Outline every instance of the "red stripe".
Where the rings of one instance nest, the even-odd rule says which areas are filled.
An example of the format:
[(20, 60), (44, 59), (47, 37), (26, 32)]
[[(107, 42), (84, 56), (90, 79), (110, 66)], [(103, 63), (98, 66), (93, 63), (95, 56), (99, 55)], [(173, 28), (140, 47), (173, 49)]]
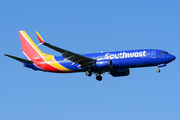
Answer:
[(38, 38), (41, 43), (45, 43), (41, 38), (37, 35)]

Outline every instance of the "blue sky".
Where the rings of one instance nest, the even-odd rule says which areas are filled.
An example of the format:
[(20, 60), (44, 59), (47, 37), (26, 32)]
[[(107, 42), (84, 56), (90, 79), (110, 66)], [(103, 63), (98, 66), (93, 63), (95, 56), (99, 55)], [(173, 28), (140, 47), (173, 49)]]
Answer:
[[(0, 25), (0, 33), (1, 45), (0, 50), (1, 56), (0, 69), (1, 73), (0, 88), (0, 119), (3, 120), (90, 120), (122, 120), (167, 120), (171, 119), (175, 120), (179, 120), (180, 102), (179, 60), (180, 20), (180, 1), (176, 0), (171, 1), (161, 0), (153, 0), (149, 1), (139, 0), (134, 1), (132, 0), (123, 1), (115, 0), (111, 1), (105, 0), (78, 1), (71, 0), (61, 1), (63, 0), (50, 1), (34, 0), (26, 1), (17, 0), (13, 1), (2, 1), (0, 5), (0, 12), (1, 16)], [(152, 48), (165, 50), (176, 56), (177, 59), (163, 68), (161, 68), (161, 74), (156, 72), (157, 67), (141, 68), (136, 68), (130, 69), (130, 75), (126, 77), (119, 77), (113, 78), (110, 74), (105, 74), (102, 81), (98, 82), (94, 76), (88, 78), (84, 73), (60, 74), (37, 72), (23, 67), (22, 64), (2, 55), (5, 53), (21, 57), (23, 57), (21, 46), (18, 33), (19, 30), (25, 30), (37, 45), (38, 40), (34, 31), (38, 31), (45, 41), (60, 47), (80, 54), (87, 53), (94, 53), (102, 51), (115, 51), (147, 48)], [(39, 46), (42, 51), (49, 54), (60, 55), (60, 54), (43, 46)]]

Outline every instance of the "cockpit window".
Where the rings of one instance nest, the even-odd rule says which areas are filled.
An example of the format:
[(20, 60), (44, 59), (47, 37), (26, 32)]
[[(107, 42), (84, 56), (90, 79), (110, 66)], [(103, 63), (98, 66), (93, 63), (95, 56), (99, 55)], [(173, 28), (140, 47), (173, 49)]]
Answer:
[(170, 54), (167, 52), (161, 52), (161, 54)]

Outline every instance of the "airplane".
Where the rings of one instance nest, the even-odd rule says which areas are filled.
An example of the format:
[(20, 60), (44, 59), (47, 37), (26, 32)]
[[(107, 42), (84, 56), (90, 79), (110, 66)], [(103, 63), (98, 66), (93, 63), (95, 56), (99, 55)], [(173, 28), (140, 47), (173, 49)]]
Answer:
[[(30, 68), (34, 70), (38, 70), (46, 72), (63, 73), (86, 72), (84, 73), (88, 76), (92, 76), (90, 75), (95, 74), (98, 81), (102, 81), (102, 74), (103, 76), (106, 72), (115, 77), (127, 76), (131, 73), (130, 72), (129, 68), (137, 68), (144, 67), (157, 66), (157, 70), (158, 74), (160, 71), (159, 67), (163, 67), (165, 66), (172, 61), (176, 59), (176, 57), (163, 50), (153, 49), (149, 49), (129, 50), (123, 51), (109, 52), (105, 52), (90, 54), (82, 54), (82, 55), (63, 49), (50, 44), (44, 41), (38, 32), (36, 31), (37, 36), (40, 42), (37, 46), (27, 34), (24, 30), (20, 31), (19, 30), (19, 34), (23, 52), (25, 56), (25, 59), (6, 54), (4, 54), (4, 55), (14, 59), (23, 63), (24, 67)], [(54, 50), (61, 53), (63, 55), (61, 56), (55, 56), (43, 53), (38, 47), (41, 44)]]

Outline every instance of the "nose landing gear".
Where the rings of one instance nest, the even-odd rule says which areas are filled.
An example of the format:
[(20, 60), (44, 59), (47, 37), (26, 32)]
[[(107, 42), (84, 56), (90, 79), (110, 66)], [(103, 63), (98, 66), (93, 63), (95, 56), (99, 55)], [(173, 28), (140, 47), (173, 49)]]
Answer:
[(160, 71), (160, 69), (158, 68), (163, 67), (167, 65), (164, 63), (161, 64), (157, 65), (157, 67), (158, 67), (156, 71), (159, 73)]
[(159, 74), (160, 72), (160, 70), (159, 68), (156, 70)]

